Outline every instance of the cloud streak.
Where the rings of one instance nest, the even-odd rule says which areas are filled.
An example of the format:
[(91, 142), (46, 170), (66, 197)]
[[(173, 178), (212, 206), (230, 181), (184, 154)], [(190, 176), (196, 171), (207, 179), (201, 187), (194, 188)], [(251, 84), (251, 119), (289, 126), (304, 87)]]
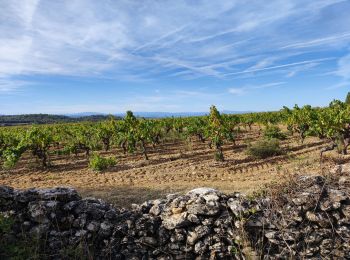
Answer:
[(341, 40), (348, 40), (350, 37), (350, 32), (349, 32), (338, 35), (332, 36), (317, 39), (309, 40), (311, 41), (302, 42), (291, 44), (281, 47), (281, 49), (286, 49), (293, 48), (297, 49), (298, 48), (306, 48), (311, 47), (338, 42)]
[(328, 58), (318, 59), (312, 60), (308, 60), (304, 61), (296, 62), (285, 64), (273, 66), (258, 68), (250, 68), (246, 70), (226, 74), (226, 76), (233, 75), (238, 75), (242, 74), (258, 72), (270, 70), (274, 70), (278, 69), (291, 67), (301, 65), (309, 64), (313, 64), (317, 62), (321, 62), (333, 60), (335, 59), (334, 57), (330, 57)]
[[(186, 80), (195, 80), (202, 77), (223, 80), (240, 75), (261, 73), (295, 67), (295, 70), (288, 73), (289, 78), (301, 71), (305, 71), (331, 60), (327, 52), (339, 48), (333, 44), (340, 42), (345, 45), (350, 43), (350, 32), (340, 26), (335, 30), (321, 24), (328, 19), (321, 19), (327, 12), (329, 8), (342, 7), (347, 2), (336, 0), (325, 0), (314, 2), (307, 2), (300, 0), (272, 0), (269, 5), (255, 0), (248, 3), (228, 0), (217, 1), (201, 0), (195, 5), (186, 0), (172, 1), (133, 0), (127, 1), (109, 1), (102, 3), (93, 0), (57, 1), (24, 0), (20, 1), (0, 1), (0, 7), (3, 14), (0, 18), (0, 77), (35, 76), (35, 75), (74, 76), (94, 78), (113, 78), (126, 81), (158, 80), (171, 77)], [(348, 15), (340, 14), (330, 17), (335, 24), (348, 24), (349, 20)], [(316, 53), (318, 57), (305, 59), (302, 55), (305, 47), (311, 54)], [(12, 89), (3, 82), (2, 93)], [(315, 34), (311, 33), (320, 27), (325, 29)], [(320, 53), (316, 46), (322, 46), (324, 52)], [(343, 75), (346, 71), (338, 70), (339, 76)]]
[(239, 96), (245, 94), (246, 94), (253, 90), (268, 89), (266, 88), (278, 87), (282, 85), (286, 84), (286, 82), (270, 82), (272, 83), (268, 83), (259, 85), (250, 85), (242, 87), (236, 88), (230, 88), (228, 89), (228, 93)]

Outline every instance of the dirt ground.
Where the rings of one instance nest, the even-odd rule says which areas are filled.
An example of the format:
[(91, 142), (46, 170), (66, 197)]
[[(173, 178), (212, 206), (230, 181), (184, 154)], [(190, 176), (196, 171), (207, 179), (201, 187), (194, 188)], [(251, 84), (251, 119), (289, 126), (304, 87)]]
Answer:
[(198, 141), (190, 142), (180, 141), (164, 143), (154, 150), (150, 150), (150, 161), (145, 161), (141, 154), (125, 155), (119, 150), (114, 150), (103, 154), (116, 157), (118, 161), (116, 166), (102, 173), (97, 173), (88, 169), (88, 159), (82, 154), (78, 156), (52, 156), (52, 167), (46, 170), (38, 169), (34, 161), (28, 156), (22, 159), (16, 168), (8, 171), (0, 171), (0, 185), (6, 185), (21, 189), (34, 187), (41, 188), (46, 187), (67, 186), (76, 188), (83, 196), (93, 196), (104, 199), (118, 206), (129, 207), (133, 203), (141, 203), (149, 199), (161, 198), (167, 194), (178, 192), (182, 193), (198, 187), (212, 187), (227, 193), (238, 191), (249, 194), (262, 188), (269, 183), (283, 181), (288, 174), (318, 174), (332, 167), (336, 162), (349, 161), (350, 156), (341, 156), (332, 151), (326, 154), (321, 166), (319, 152), (327, 143), (316, 138), (307, 138), (303, 145), (294, 137), (290, 137), (281, 143), (287, 154), (261, 160), (257, 160), (247, 155), (247, 144), (258, 139), (260, 134), (255, 130), (249, 133), (245, 133), (241, 135), (235, 145), (227, 143), (224, 147), (225, 162), (214, 162), (213, 151), (206, 145)]

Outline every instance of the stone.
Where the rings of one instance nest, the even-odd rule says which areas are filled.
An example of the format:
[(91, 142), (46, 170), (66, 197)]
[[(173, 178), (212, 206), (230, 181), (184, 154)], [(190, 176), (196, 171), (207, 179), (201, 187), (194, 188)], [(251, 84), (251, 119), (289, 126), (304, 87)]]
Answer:
[(63, 210), (66, 211), (71, 211), (80, 204), (80, 201), (71, 201), (67, 203), (63, 206)]
[(218, 193), (218, 191), (214, 189), (205, 187), (200, 187), (202, 188), (197, 188), (192, 190), (187, 193), (187, 195), (192, 195), (201, 196), (214, 193)]
[(82, 237), (86, 236), (87, 232), (86, 230), (78, 230), (75, 234), (76, 237)]
[(13, 199), (15, 194), (14, 191), (15, 190), (11, 187), (5, 186), (0, 186), (0, 199)]
[(188, 213), (186, 212), (183, 213), (170, 215), (171, 216), (162, 216), (162, 223), (165, 228), (170, 230), (173, 229), (187, 226), (191, 224), (191, 223), (187, 218)]
[(106, 237), (107, 236), (109, 236), (112, 232), (113, 227), (112, 224), (106, 221), (105, 221), (101, 223), (100, 226), (99, 234)]
[(115, 209), (111, 209), (107, 211), (106, 212), (104, 216), (104, 218), (108, 219), (109, 220), (113, 220), (117, 219), (118, 215), (116, 210)]
[(195, 224), (199, 224), (200, 222), (199, 217), (198, 219), (197, 215), (193, 214), (188, 214), (187, 217), (188, 221), (190, 221), (190, 222)]
[(65, 202), (66, 201), (76, 200), (82, 198), (78, 195), (77, 191), (72, 188), (66, 187), (56, 187), (58, 188), (44, 189), (37, 189), (35, 190), (42, 200), (53, 200)]
[(98, 231), (100, 227), (100, 223), (96, 221), (92, 221), (88, 224), (87, 225), (86, 229), (91, 232), (96, 232)]
[(314, 200), (314, 195), (308, 192), (305, 192), (298, 194), (298, 197), (292, 199), (293, 203), (298, 206), (301, 206), (309, 203), (309, 202)]
[(155, 216), (159, 216), (161, 213), (163, 209), (164, 205), (159, 204), (155, 204), (157, 205), (154, 205), (150, 208), (149, 213), (154, 215)]
[(195, 244), (194, 248), (194, 252), (199, 255), (203, 255), (204, 253), (207, 249), (207, 245), (205, 245), (203, 241), (199, 241)]
[(148, 246), (155, 246), (159, 243), (158, 242), (155, 238), (151, 237), (143, 237), (139, 239), (138, 242)]
[(341, 174), (345, 175), (346, 174), (350, 174), (350, 163), (345, 164), (341, 165), (340, 166), (341, 170)]
[(183, 208), (177, 207), (173, 208), (171, 210), (173, 214), (179, 214), (183, 212)]
[(164, 245), (170, 238), (170, 234), (169, 234), (168, 230), (161, 226), (160, 228), (159, 226), (158, 233), (158, 240), (160, 245)]
[(341, 209), (342, 214), (344, 215), (347, 220), (350, 220), (350, 205), (344, 205)]
[(221, 210), (220, 208), (220, 204), (219, 203), (215, 201), (211, 201), (210, 203), (194, 203), (187, 205), (187, 212), (190, 214), (199, 215), (210, 216), (214, 216), (219, 214)]
[(270, 239), (274, 239), (276, 236), (277, 231), (276, 233), (276, 231), (273, 231), (265, 233), (265, 237), (269, 239), (270, 241)]
[(41, 224), (37, 225), (31, 228), (31, 230), (29, 232), (32, 236), (38, 238), (45, 237), (46, 235), (49, 231), (49, 225), (45, 224)]
[(237, 217), (242, 217), (247, 209), (247, 208), (242, 205), (242, 201), (241, 203), (238, 199), (230, 198), (227, 202), (228, 207), (229, 207), (233, 214)]
[(44, 201), (39, 201), (37, 202), (30, 202), (28, 206), (28, 212), (30, 215), (33, 221), (37, 222), (38, 223), (49, 223), (50, 221), (48, 217), (48, 213), (52, 210), (54, 209), (58, 202), (54, 201), (48, 203)]
[(344, 201), (348, 199), (348, 197), (345, 192), (341, 191), (342, 190), (329, 189), (328, 192), (328, 194), (330, 201), (335, 202), (339, 202)]
[(318, 224), (322, 227), (326, 227), (330, 225), (331, 224), (329, 218), (328, 220), (327, 216), (324, 216), (320, 213), (316, 213), (309, 211), (306, 214), (306, 219), (312, 222), (314, 222)]
[(191, 245), (194, 245), (198, 240), (207, 235), (210, 233), (210, 228), (207, 226), (199, 226), (195, 228), (194, 231), (190, 232), (189, 233), (187, 239), (187, 243)]
[(209, 193), (205, 195), (202, 196), (206, 202), (215, 201), (219, 201), (220, 199), (221, 198), (217, 195), (216, 191), (215, 193)]

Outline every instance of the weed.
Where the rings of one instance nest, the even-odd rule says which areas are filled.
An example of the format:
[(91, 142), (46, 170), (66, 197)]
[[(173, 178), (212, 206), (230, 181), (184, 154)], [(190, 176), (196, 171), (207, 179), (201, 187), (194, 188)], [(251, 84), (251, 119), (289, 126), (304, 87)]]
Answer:
[(89, 168), (95, 171), (99, 171), (98, 172), (108, 169), (108, 168), (116, 165), (116, 160), (112, 157), (103, 157), (95, 153), (95, 154), (92, 155), (89, 160)]
[(248, 154), (256, 158), (262, 159), (279, 155), (281, 155), (283, 152), (277, 139), (271, 139), (269, 140), (265, 140), (259, 141), (248, 148)]

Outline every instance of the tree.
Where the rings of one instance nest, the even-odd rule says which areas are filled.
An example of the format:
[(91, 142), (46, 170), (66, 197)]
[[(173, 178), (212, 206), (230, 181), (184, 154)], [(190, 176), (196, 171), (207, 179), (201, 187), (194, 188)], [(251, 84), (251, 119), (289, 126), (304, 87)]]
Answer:
[(328, 109), (329, 116), (326, 118), (328, 119), (327, 124), (328, 124), (327, 129), (327, 136), (331, 138), (335, 143), (338, 148), (338, 151), (343, 154), (347, 154), (347, 149), (350, 144), (350, 107), (345, 103), (338, 100), (332, 101)]
[(22, 147), (23, 151), (26, 150), (30, 151), (32, 154), (34, 156), (41, 161), (41, 166), (45, 167), (49, 166), (49, 156), (48, 152), (51, 145), (53, 144), (54, 140), (52, 133), (52, 129), (49, 127), (39, 127), (35, 126), (27, 130), (24, 136), (19, 145), (19, 147)]
[(240, 118), (236, 115), (226, 115), (224, 114), (220, 116), (223, 118), (224, 128), (225, 139), (231, 142), (235, 145), (236, 145), (236, 139), (237, 135), (240, 130), (239, 128)]
[(350, 105), (350, 92), (348, 92), (345, 102), (346, 104)]
[(195, 118), (190, 119), (192, 120), (188, 120), (187, 130), (186, 132), (189, 138), (190, 138), (193, 136), (197, 137), (200, 142), (205, 143), (205, 127), (207, 122), (206, 122), (205, 118), (201, 117), (197, 117)]
[(110, 148), (113, 135), (115, 135), (117, 131), (117, 125), (116, 120), (112, 117), (109, 118), (109, 119), (100, 123), (98, 127), (97, 132), (98, 138), (102, 141), (105, 151), (108, 151)]
[(99, 147), (98, 137), (95, 129), (92, 125), (83, 123), (85, 124), (77, 124), (68, 126), (64, 129), (62, 134), (62, 138), (64, 137), (66, 142), (65, 146), (65, 150), (70, 153), (74, 153), (76, 156), (81, 151), (85, 152), (86, 156), (90, 156), (90, 151), (95, 150)]
[(142, 151), (142, 153), (144, 156), (145, 160), (149, 160), (149, 158), (147, 152), (147, 148), (146, 146), (147, 142), (152, 142), (153, 131), (152, 131), (154, 126), (151, 120), (143, 120), (139, 122), (136, 133), (136, 141), (140, 143)]
[(210, 111), (209, 118), (208, 131), (208, 135), (210, 139), (211, 145), (212, 143), (215, 147), (216, 151), (215, 152), (215, 159), (218, 161), (224, 161), (224, 157), (222, 149), (222, 147), (225, 135), (225, 129), (223, 120), (219, 112), (215, 106), (211, 106)]
[(120, 141), (120, 145), (122, 148), (125, 155), (127, 152), (132, 153), (135, 151), (136, 147), (136, 139), (137, 129), (139, 122), (137, 118), (134, 115), (132, 111), (128, 111), (127, 110), (126, 115), (121, 123), (120, 130), (120, 138), (119, 136)]
[(289, 129), (292, 129), (293, 132), (297, 132), (299, 136), (302, 143), (304, 142), (304, 140), (309, 133), (313, 122), (317, 119), (317, 115), (315, 111), (310, 105), (306, 105), (301, 108), (297, 105), (295, 105), (293, 110), (290, 110), (289, 113), (290, 113), (287, 122)]

